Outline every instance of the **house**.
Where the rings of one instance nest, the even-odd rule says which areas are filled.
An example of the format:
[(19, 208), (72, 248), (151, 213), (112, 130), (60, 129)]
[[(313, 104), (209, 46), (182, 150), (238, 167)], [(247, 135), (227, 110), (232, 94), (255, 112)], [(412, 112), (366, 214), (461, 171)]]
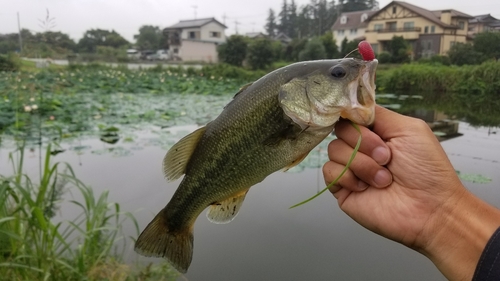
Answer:
[(336, 38), (336, 43), (339, 49), (343, 40), (347, 37), (347, 41), (360, 41), (365, 40), (365, 30), (368, 24), (367, 19), (377, 11), (371, 10), (367, 10), (363, 11), (359, 11), (342, 13), (337, 19), (331, 29), (333, 34), (334, 38)]
[(487, 15), (482, 15), (476, 16), (473, 18), (469, 20), (469, 24), (468, 33), (471, 36), (478, 33), (482, 32), (493, 31), (500, 31), (500, 20), (495, 18), (489, 14), (485, 14)]
[(244, 35), (247, 37), (253, 39), (263, 38), (267, 38), (269, 37), (265, 34), (261, 32), (249, 32)]
[(469, 20), (474, 17), (452, 9), (431, 11), (406, 2), (398, 1), (393, 1), (368, 18), (368, 25), (365, 36), (367, 41), (371, 44), (376, 54), (387, 50), (388, 44), (394, 36), (401, 36), (410, 43), (414, 57), (418, 58), (423, 57), (430, 57), (434, 55), (446, 55), (451, 46), (458, 42), (465, 43), (467, 38)]
[(183, 20), (178, 23), (168, 27), (163, 30), (163, 34), (169, 37), (169, 52), (170, 57), (180, 59), (183, 61), (194, 61), (217, 62), (218, 58), (217, 51), (217, 45), (225, 42), (226, 38), (224, 30), (228, 27), (213, 18), (203, 18), (205, 19)]

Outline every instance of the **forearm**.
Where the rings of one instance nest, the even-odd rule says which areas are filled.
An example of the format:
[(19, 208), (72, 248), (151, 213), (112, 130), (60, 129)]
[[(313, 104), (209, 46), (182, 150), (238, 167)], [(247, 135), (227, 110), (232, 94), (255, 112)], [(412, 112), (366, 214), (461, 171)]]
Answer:
[(488, 241), (497, 228), (500, 226), (500, 211), (481, 200), (469, 192), (464, 190), (460, 196), (456, 199), (443, 205), (437, 213), (435, 219), (429, 224), (427, 233), (435, 233), (426, 239), (427, 243), (419, 250), (430, 259), (449, 280), (471, 280), (480, 257)]

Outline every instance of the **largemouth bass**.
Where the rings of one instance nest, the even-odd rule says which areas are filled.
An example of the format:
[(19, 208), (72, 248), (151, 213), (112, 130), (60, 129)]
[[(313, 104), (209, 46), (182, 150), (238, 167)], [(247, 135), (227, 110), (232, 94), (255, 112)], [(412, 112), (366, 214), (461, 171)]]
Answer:
[(378, 60), (366, 61), (351, 58), (345, 59), (299, 62), (271, 72), (257, 81), (242, 88), (216, 119), (183, 138), (168, 151), (163, 162), (164, 174), (169, 181), (185, 176), (170, 201), (152, 220), (136, 240), (135, 251), (146, 256), (165, 257), (179, 272), (186, 272), (192, 260), (193, 246), (193, 225), (200, 213), (208, 207), (207, 218), (214, 223), (228, 223), (236, 216), (250, 187), (262, 181), (270, 174), (281, 169), (288, 169), (300, 163), (312, 149), (333, 131), (334, 125), (341, 116), (361, 125), (370, 125), (374, 120), (375, 94), (375, 72)]

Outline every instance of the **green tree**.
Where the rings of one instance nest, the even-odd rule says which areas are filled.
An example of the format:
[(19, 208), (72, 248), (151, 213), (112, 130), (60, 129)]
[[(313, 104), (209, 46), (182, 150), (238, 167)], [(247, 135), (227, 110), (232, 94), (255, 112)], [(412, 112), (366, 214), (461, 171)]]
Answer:
[(298, 61), (299, 59), (299, 53), (304, 49), (306, 44), (307, 44), (308, 40), (303, 38), (301, 39), (295, 38), (286, 46), (284, 56), (285, 60), (290, 61)]
[(316, 60), (323, 59), (327, 58), (327, 54), (325, 50), (325, 48), (321, 39), (317, 37), (314, 38), (308, 41), (304, 49), (300, 52), (299, 56), (299, 60), (301, 61), (312, 60)]
[(328, 31), (322, 36), (320, 38), (324, 47), (326, 54), (326, 58), (332, 59), (333, 58), (337, 58), (339, 55), (339, 51), (336, 44), (336, 40), (335, 40), (331, 31)]
[(287, 32), (289, 28), (289, 22), (288, 5), (287, 0), (283, 0), (282, 8), (278, 16), (279, 20), (278, 29), (279, 32), (287, 34)]
[(265, 29), (267, 33), (270, 37), (274, 37), (276, 35), (276, 31), (277, 27), (275, 14), (273, 9), (269, 9), (269, 15), (267, 19), (267, 22), (265, 26)]
[(341, 44), (340, 57), (344, 57), (351, 53), (353, 50), (357, 49), (358, 45), (358, 42), (354, 41), (348, 41), (347, 38), (344, 38)]
[(475, 35), (473, 43), (474, 50), (484, 55), (485, 59), (493, 59), (497, 60), (500, 59), (500, 32), (483, 32)]
[(249, 43), (248, 50), (248, 54), (247, 61), (249, 66), (254, 70), (259, 69), (264, 69), (270, 65), (271, 65), (274, 59), (274, 51), (271, 40), (266, 38), (260, 38), (253, 40)]
[(341, 10), (341, 12), (348, 12), (357, 11), (368, 10), (379, 7), (378, 6), (378, 1), (372, 0), (340, 0), (339, 3)]
[(134, 35), (134, 39), (136, 39), (136, 44), (139, 49), (144, 50), (154, 49), (159, 49), (163, 48), (162, 43), (162, 37), (164, 37), (161, 30), (158, 26), (144, 25), (139, 28), (139, 34)]
[(111, 31), (99, 29), (92, 29), (85, 32), (83, 37), (79, 41), (77, 45), (78, 50), (85, 52), (95, 53), (98, 46), (104, 46), (108, 47), (119, 48), (128, 45), (130, 43), (114, 30)]
[(410, 60), (410, 55), (411, 53), (410, 46), (406, 40), (401, 36), (393, 36), (392, 40), (389, 42), (388, 47), (388, 51), (391, 55), (392, 59), (392, 62), (397, 63), (402, 63), (409, 62)]
[(448, 52), (449, 59), (452, 64), (461, 66), (462, 65), (467, 65), (478, 64), (482, 62), (481, 57), (482, 57), (482, 53), (477, 52), (472, 44), (468, 43), (455, 43)]
[(239, 35), (233, 35), (228, 38), (226, 42), (218, 46), (217, 48), (219, 60), (226, 63), (237, 66), (242, 66), (242, 64), (247, 55), (248, 44), (247, 43), (247, 38), (243, 36)]
[(289, 37), (294, 38), (297, 36), (297, 26), (298, 20), (297, 11), (297, 7), (295, 3), (295, 0), (291, 0), (291, 2), (289, 6), (288, 5), (287, 18), (288, 20), (286, 28), (286, 33)]

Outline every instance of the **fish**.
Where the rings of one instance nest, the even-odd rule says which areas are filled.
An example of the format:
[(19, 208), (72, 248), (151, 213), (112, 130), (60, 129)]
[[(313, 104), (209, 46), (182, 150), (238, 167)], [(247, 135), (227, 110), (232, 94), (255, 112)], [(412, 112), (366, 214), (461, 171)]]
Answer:
[(256, 81), (242, 87), (214, 120), (181, 139), (169, 149), (163, 160), (163, 171), (167, 180), (172, 181), (184, 176), (173, 196), (168, 203), (152, 220), (137, 238), (134, 249), (141, 255), (166, 258), (172, 266), (182, 273), (186, 273), (192, 261), (194, 239), (193, 232), (195, 219), (208, 207), (207, 217), (211, 222), (221, 224), (231, 222), (238, 213), (250, 187), (262, 181), (269, 175), (279, 170), (287, 170), (297, 165), (324, 139), (333, 132), (335, 123), (342, 117), (361, 125), (367, 126), (373, 123), (375, 116), (375, 71), (378, 63), (376, 59), (367, 61), (351, 58), (298, 62), (269, 73)]

